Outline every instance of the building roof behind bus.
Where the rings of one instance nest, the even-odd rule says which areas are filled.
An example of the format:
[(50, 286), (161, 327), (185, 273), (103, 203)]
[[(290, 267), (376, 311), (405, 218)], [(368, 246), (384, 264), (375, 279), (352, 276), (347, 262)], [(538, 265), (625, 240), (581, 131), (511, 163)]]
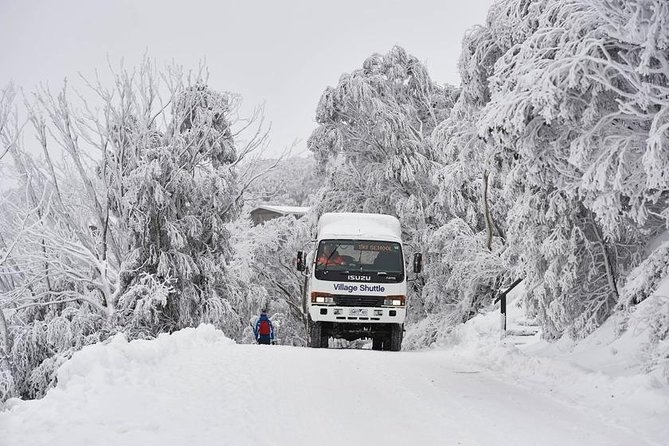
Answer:
[(318, 225), (318, 239), (350, 239), (373, 240), (380, 240), (401, 242), (401, 228), (399, 220), (395, 216), (380, 214), (358, 213), (326, 213), (320, 217)]

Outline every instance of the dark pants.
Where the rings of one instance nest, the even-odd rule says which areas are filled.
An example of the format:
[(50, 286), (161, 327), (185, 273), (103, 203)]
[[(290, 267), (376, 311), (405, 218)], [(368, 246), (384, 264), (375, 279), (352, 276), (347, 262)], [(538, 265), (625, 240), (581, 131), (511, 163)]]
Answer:
[(258, 344), (264, 344), (269, 345), (271, 342), (270, 336), (268, 335), (260, 335), (257, 340)]

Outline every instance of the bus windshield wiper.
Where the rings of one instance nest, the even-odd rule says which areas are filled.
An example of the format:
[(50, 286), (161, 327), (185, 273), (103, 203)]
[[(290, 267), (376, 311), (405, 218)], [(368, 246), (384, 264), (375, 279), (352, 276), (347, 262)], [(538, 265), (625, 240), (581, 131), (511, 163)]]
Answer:
[(325, 265), (326, 266), (328, 265), (330, 260), (335, 253), (338, 253), (338, 249), (341, 245), (341, 243), (338, 243), (335, 247), (333, 251), (331, 253), (326, 260)]

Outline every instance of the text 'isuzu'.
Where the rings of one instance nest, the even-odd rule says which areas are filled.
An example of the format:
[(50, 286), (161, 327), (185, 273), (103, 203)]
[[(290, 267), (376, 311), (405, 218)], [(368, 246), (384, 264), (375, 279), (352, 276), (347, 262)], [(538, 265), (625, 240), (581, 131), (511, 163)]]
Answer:
[[(328, 347), (329, 338), (341, 338), (351, 341), (357, 339), (372, 338), (372, 349), (400, 351), (407, 308), (407, 279), (399, 219), (389, 215), (357, 213), (326, 213), (319, 219), (315, 250), (309, 253), (298, 252), (297, 269), (303, 272), (307, 278), (306, 284), (305, 307), (308, 312), (310, 329), (310, 346), (317, 348)], [(415, 253), (413, 261), (414, 272), (419, 273), (422, 267), (421, 253)]]

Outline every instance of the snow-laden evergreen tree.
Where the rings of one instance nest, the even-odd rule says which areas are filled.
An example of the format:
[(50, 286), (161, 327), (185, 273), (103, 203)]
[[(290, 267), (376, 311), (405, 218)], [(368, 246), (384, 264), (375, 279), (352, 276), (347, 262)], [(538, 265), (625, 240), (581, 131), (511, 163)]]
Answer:
[[(229, 118), (235, 98), (213, 91), (200, 80), (181, 89), (174, 97), (167, 127), (161, 128), (144, 118), (131, 114), (119, 115), (120, 121), (112, 124), (110, 147), (107, 151), (103, 174), (111, 192), (111, 213), (123, 226), (132, 260), (133, 275), (127, 274), (127, 290), (120, 302), (126, 312), (153, 307), (153, 322), (145, 321), (155, 332), (170, 331), (203, 322), (220, 323), (228, 312), (234, 311), (226, 297), (225, 265), (230, 257), (229, 236), (225, 225), (237, 215), (240, 203), (236, 201), (240, 195), (232, 164), (237, 159)], [(138, 287), (147, 275), (165, 283), (171, 290), (156, 307), (155, 296), (146, 295), (145, 287)]]

